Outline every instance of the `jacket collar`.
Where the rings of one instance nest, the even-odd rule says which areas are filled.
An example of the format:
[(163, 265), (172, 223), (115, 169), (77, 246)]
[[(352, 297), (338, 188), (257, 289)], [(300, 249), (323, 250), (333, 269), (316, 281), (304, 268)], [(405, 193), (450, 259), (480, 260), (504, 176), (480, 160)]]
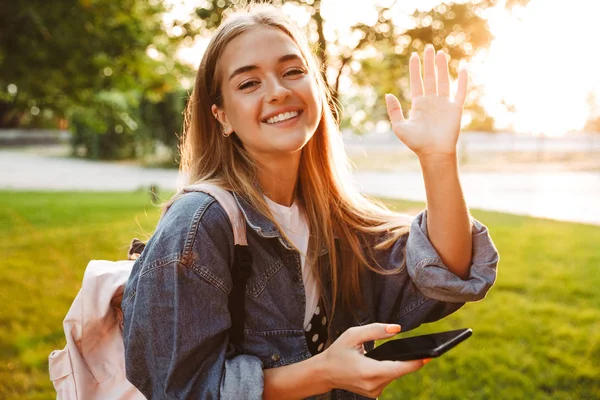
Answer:
[[(251, 205), (244, 197), (237, 193), (233, 192), (232, 193), (241, 211), (248, 226), (254, 230), (258, 235), (264, 238), (279, 238), (279, 239), (283, 246), (290, 250), (294, 248), (283, 236), (276, 226), (270, 219), (263, 215)], [(322, 255), (328, 253), (328, 250), (324, 245), (319, 254)], [(336, 236), (335, 240), (338, 242), (339, 240)]]
[(266, 238), (276, 238), (274, 237), (282, 238), (282, 236), (275, 225), (270, 219), (263, 215), (257, 210), (243, 197), (237, 193), (233, 192), (233, 195), (248, 225), (260, 236)]

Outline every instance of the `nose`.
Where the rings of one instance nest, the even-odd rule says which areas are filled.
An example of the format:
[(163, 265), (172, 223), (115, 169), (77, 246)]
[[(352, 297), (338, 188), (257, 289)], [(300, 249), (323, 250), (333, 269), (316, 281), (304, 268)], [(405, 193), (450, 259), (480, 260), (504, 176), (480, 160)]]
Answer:
[(285, 86), (281, 80), (276, 77), (267, 80), (267, 93), (266, 97), (268, 102), (278, 102), (286, 99), (292, 93), (290, 89)]

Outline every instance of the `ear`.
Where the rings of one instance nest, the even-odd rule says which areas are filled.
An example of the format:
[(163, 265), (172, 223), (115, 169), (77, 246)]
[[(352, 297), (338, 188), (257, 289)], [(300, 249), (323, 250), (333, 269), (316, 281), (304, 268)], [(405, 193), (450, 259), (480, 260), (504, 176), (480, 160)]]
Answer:
[(214, 104), (211, 107), (211, 111), (213, 115), (222, 126), (223, 133), (227, 135), (230, 135), (233, 131), (233, 129), (231, 125), (228, 120), (227, 116), (224, 110), (218, 107)]

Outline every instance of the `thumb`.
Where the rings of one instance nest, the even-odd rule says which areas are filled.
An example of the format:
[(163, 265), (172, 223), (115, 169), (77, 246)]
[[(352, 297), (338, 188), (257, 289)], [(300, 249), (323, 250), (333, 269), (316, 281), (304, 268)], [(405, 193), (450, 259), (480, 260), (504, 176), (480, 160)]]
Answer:
[(400, 122), (404, 121), (404, 118), (401, 106), (399, 100), (393, 95), (388, 93), (385, 96), (387, 110), (392, 126)]
[(396, 377), (396, 378), (416, 371), (420, 369), (425, 364), (424, 360), (398, 361), (389, 361), (386, 360), (382, 361), (377, 361), (384, 370), (386, 370)]
[(402, 326), (395, 324), (371, 323), (371, 324), (351, 328), (347, 330), (348, 338), (352, 345), (362, 344), (366, 342), (377, 340), (386, 339), (391, 337), (399, 333)]

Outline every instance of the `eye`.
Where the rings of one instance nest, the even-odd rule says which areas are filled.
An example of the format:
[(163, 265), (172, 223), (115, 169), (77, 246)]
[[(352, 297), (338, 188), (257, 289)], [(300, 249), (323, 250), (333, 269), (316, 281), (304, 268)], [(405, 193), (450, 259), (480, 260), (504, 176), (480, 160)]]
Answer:
[(303, 69), (299, 68), (289, 68), (284, 74), (284, 76), (297, 75), (301, 75), (305, 74), (305, 71)]
[(243, 90), (251, 88), (259, 84), (260, 82), (256, 80), (248, 80), (239, 85), (238, 88), (241, 90)]

